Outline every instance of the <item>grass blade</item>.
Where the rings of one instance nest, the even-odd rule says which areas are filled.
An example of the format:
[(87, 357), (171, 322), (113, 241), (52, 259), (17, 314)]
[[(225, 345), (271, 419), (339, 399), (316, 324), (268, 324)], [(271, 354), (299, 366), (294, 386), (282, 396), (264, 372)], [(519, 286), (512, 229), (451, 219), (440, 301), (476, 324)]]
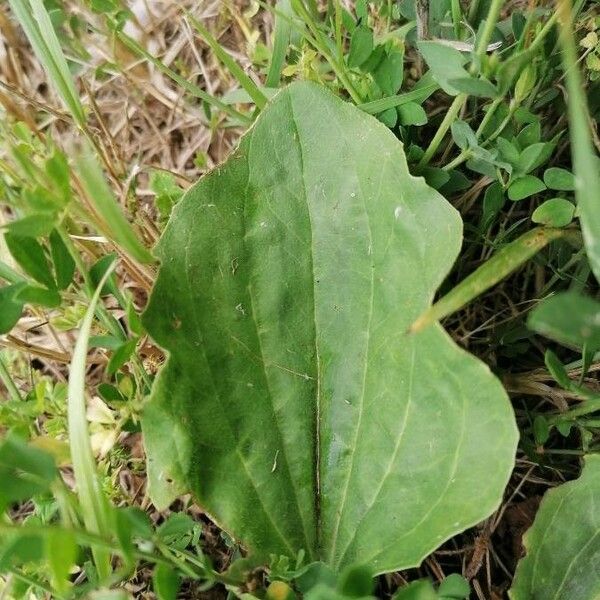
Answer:
[(251, 78), (245, 72), (204, 26), (196, 19), (191, 14), (187, 13), (187, 17), (191, 24), (210, 47), (218, 58), (252, 99), (258, 109), (262, 111), (268, 100)]
[(379, 99), (364, 103), (358, 105), (358, 108), (369, 114), (378, 114), (390, 108), (401, 106), (410, 102), (415, 102), (419, 104), (423, 102), (437, 90), (439, 89), (439, 85), (433, 82), (416, 89), (414, 89), (409, 92)]
[[(91, 300), (81, 325), (70, 366), (68, 388), (68, 427), (71, 455), (77, 490), (85, 526), (91, 532), (106, 536), (110, 535), (109, 518), (109, 506), (101, 486), (96, 470), (96, 465), (91, 445), (86, 414), (85, 387), (86, 360), (91, 327), (95, 310), (102, 288), (113, 270), (113, 265), (106, 271)], [(102, 549), (93, 547), (92, 551), (100, 578), (109, 577), (111, 570), (109, 553)]]
[(556, 0), (560, 24), (560, 39), (568, 98), (568, 109), (573, 167), (575, 177), (576, 197), (580, 211), (580, 219), (585, 245), (591, 268), (596, 278), (600, 283), (600, 163), (594, 149), (589, 128), (589, 113), (581, 74), (578, 65), (577, 51), (573, 34), (573, 19), (571, 0)]
[(416, 320), (409, 329), (409, 333), (416, 333), (431, 324), (457, 311), (487, 290), (495, 285), (532, 257), (550, 242), (567, 234), (565, 229), (536, 228), (529, 231), (504, 247), (456, 286)]
[(65, 105), (70, 111), (75, 121), (83, 129), (86, 122), (85, 113), (59, 42), (49, 16), (42, 0), (9, 0), (11, 8), (24, 31), (38, 59), (47, 73), (49, 79), (53, 84)]
[[(290, 38), (292, 29), (290, 21), (293, 15), (290, 0), (278, 0), (275, 9), (274, 39), (271, 59), (265, 85), (269, 88), (277, 87), (279, 84)], [(284, 15), (289, 18), (281, 16)]]
[(140, 263), (153, 263), (154, 259), (148, 250), (141, 244), (131, 226), (123, 214), (107, 183), (101, 168), (92, 153), (86, 148), (76, 159), (76, 169), (86, 193), (93, 203), (96, 210), (103, 221), (100, 225), (103, 233), (108, 239), (114, 240), (117, 246), (123, 249), (132, 257)]

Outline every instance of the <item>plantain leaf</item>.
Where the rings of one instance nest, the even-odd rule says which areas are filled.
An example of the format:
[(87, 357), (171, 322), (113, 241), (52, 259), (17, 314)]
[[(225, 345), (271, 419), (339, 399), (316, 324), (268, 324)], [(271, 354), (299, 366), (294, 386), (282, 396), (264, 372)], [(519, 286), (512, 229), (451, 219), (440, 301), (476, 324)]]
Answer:
[(460, 215), (422, 179), (410, 176), (401, 144), (384, 125), (314, 84), (297, 82), (279, 93), (261, 114), (232, 157), (191, 189), (176, 207), (157, 250), (162, 266), (143, 321), (148, 331), (170, 355), (142, 416), (152, 499), (161, 508), (182, 492), (191, 490), (207, 513), (256, 555), (266, 560), (270, 554), (295, 556), (300, 549), (338, 569), (358, 562), (380, 573), (414, 565), (446, 539), (485, 518), (497, 507), (513, 464), (517, 432), (511, 407), (499, 382), (482, 363), (457, 347), (438, 324), (410, 336), (407, 327), (427, 308), (458, 253), (462, 239)]
[(600, 512), (598, 508), (598, 491), (600, 487), (600, 455), (590, 455), (585, 458), (585, 466), (579, 479), (562, 485), (546, 494), (533, 524), (523, 539), (528, 554), (519, 562), (509, 597), (513, 600), (589, 600), (600, 597)]

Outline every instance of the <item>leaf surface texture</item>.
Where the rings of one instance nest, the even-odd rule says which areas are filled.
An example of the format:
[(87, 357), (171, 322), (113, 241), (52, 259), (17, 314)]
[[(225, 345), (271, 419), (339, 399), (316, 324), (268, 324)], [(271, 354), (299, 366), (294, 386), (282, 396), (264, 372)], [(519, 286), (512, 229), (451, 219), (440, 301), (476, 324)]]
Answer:
[(301, 549), (337, 568), (356, 562), (369, 563), (378, 573), (415, 565), (444, 540), (487, 517), (498, 505), (513, 464), (517, 435), (513, 413), (503, 388), (485, 365), (457, 347), (438, 324), (410, 336), (406, 329), (428, 306), (459, 252), (462, 236), (460, 215), (420, 178), (410, 176), (401, 144), (381, 123), (314, 84), (298, 82), (281, 91), (260, 116), (227, 162), (200, 180), (179, 203), (157, 249), (162, 265), (144, 320), (150, 334), (170, 354), (144, 413), (143, 427), (149, 459), (151, 496), (162, 507), (176, 495), (191, 490), (203, 509), (256, 555), (295, 554)]
[(585, 460), (585, 465), (580, 478), (562, 485), (546, 493), (532, 526), (525, 535), (524, 542), (527, 553), (518, 565), (510, 595), (511, 600), (592, 600), (600, 597), (600, 455), (588, 455)]

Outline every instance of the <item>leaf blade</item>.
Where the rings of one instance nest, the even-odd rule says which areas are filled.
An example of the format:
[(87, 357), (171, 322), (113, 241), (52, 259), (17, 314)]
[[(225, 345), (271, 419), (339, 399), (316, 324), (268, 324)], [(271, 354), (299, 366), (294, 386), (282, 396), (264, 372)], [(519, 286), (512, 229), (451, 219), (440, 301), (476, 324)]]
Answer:
[[(171, 352), (142, 418), (148, 456), (152, 498), (162, 506), (175, 494), (192, 489), (209, 514), (264, 559), (268, 553), (294, 555), (303, 548), (310, 558), (322, 558), (336, 568), (367, 561), (376, 573), (418, 563), (424, 555), (456, 531), (477, 522), (497, 505), (513, 462), (517, 431), (505, 394), (486, 367), (460, 350), (438, 326), (407, 339), (405, 329), (429, 302), (459, 250), (462, 229), (457, 212), (421, 180), (411, 177), (400, 144), (383, 125), (313, 84), (303, 83), (285, 88), (262, 113), (231, 160), (196, 184), (176, 206), (157, 251), (163, 266), (142, 322), (157, 342)], [(485, 421), (494, 414), (494, 443), (483, 461), (481, 443), (469, 434), (467, 423)], [(421, 474), (433, 496), (429, 505), (407, 490), (419, 456), (432, 456)], [(433, 385), (439, 371), (437, 360), (448, 365), (447, 384), (453, 392), (439, 400), (439, 415), (426, 411), (424, 398), (440, 396)], [(439, 527), (442, 514), (455, 513), (456, 501), (483, 478), (488, 490)], [(457, 436), (444, 435), (448, 422), (457, 427)], [(373, 470), (373, 442), (382, 467)], [(485, 387), (489, 402), (475, 402)], [(390, 527), (388, 518), (392, 503), (396, 522)], [(423, 244), (425, 239), (443, 240), (443, 244)], [(467, 383), (452, 375), (457, 368)], [(384, 423), (378, 418), (384, 408), (387, 416)]]
[(519, 563), (509, 595), (512, 600), (524, 600), (532, 598), (551, 598), (555, 600), (583, 600), (596, 597), (600, 592), (600, 557), (598, 537), (600, 530), (599, 513), (593, 501), (600, 486), (600, 455), (587, 455), (582, 473), (579, 478), (546, 493), (532, 526), (525, 535), (524, 542), (527, 554)]

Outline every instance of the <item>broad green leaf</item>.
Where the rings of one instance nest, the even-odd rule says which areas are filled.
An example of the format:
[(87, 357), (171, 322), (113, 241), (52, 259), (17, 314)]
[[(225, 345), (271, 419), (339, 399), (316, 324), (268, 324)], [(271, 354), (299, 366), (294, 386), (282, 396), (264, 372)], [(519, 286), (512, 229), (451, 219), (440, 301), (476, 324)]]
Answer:
[(380, 44), (376, 46), (367, 59), (361, 66), (361, 70), (366, 73), (370, 73), (373, 75), (378, 67), (383, 61), (386, 54), (386, 47)]
[(351, 37), (349, 54), (348, 55), (348, 67), (358, 67), (364, 63), (368, 58), (373, 50), (373, 33), (367, 26), (360, 26), (356, 28)]
[(526, 555), (519, 563), (509, 595), (512, 600), (590, 600), (600, 597), (600, 512), (598, 508), (598, 491), (600, 487), (600, 455), (590, 455), (585, 458), (585, 464), (580, 478), (560, 486), (546, 493), (532, 526), (524, 536)]
[(478, 145), (477, 138), (474, 131), (472, 129), (469, 124), (461, 120), (456, 120), (451, 127), (451, 131), (453, 139), (457, 146), (462, 150), (472, 147), (476, 147)]
[(414, 581), (398, 590), (391, 600), (439, 600), (438, 596), (431, 581), (424, 579), (420, 580)]
[(25, 237), (39, 237), (48, 235), (55, 225), (56, 214), (49, 212), (39, 212), (27, 216), (21, 219), (6, 224), (6, 229), (13, 235)]
[(541, 302), (530, 314), (528, 320), (528, 325), (532, 330), (564, 345), (580, 349), (586, 346), (596, 349), (600, 348), (600, 302), (572, 291), (557, 294)]
[(541, 136), (541, 125), (539, 119), (532, 123), (531, 123), (524, 127), (518, 135), (516, 140), (522, 149), (533, 144), (540, 142)]
[(158, 537), (162, 539), (166, 543), (171, 543), (176, 539), (189, 534), (192, 530), (194, 526), (194, 521), (189, 516), (184, 513), (172, 513), (169, 517), (157, 530)]
[(555, 167), (551, 167), (544, 172), (544, 182), (549, 189), (561, 191), (575, 191), (575, 182), (573, 174), (569, 171), (565, 169)]
[(368, 16), (368, 9), (367, 0), (357, 0), (356, 3), (355, 10), (356, 16), (358, 20), (363, 21), (367, 20)]
[(525, 175), (516, 179), (508, 188), (508, 196), (510, 200), (515, 201), (521, 200), (544, 190), (546, 187), (540, 179), (531, 175)]
[(46, 534), (46, 555), (51, 572), (54, 587), (60, 592), (65, 592), (70, 585), (69, 577), (70, 569), (75, 563), (77, 556), (77, 547), (74, 535), (63, 531), (51, 530)]
[(400, 106), (396, 109), (401, 124), (405, 126), (415, 125), (418, 126), (425, 125), (428, 121), (427, 114), (421, 105), (414, 102), (410, 102)]
[(10, 435), (0, 443), (0, 479), (3, 483), (0, 487), (0, 510), (3, 511), (13, 503), (25, 500), (36, 494), (47, 492), (58, 473), (52, 456), (28, 444), (15, 435)]
[(374, 585), (372, 569), (361, 565), (352, 565), (341, 573), (339, 582), (337, 587), (344, 596), (350, 598), (357, 598), (370, 597), (373, 592)]
[(457, 50), (441, 43), (432, 41), (420, 41), (418, 44), (418, 49), (430, 68), (434, 79), (447, 94), (455, 96), (459, 94), (459, 90), (452, 84), (450, 80), (458, 80), (469, 79), (469, 74), (464, 67), (468, 59)]
[(0, 572), (4, 574), (11, 566), (37, 562), (43, 560), (44, 541), (40, 534), (23, 531), (18, 531), (13, 534), (3, 539), (0, 545)]
[(496, 140), (496, 144), (502, 158), (508, 162), (512, 165), (516, 165), (519, 161), (520, 154), (517, 148), (510, 142), (504, 138), (500, 137)]
[(136, 337), (131, 339), (129, 339), (117, 348), (110, 359), (106, 370), (109, 375), (113, 374), (117, 371), (128, 361), (136, 347), (137, 341)]
[(177, 205), (156, 252), (163, 263), (144, 318), (146, 329), (170, 355), (142, 415), (152, 499), (161, 508), (177, 494), (191, 490), (205, 511), (263, 561), (271, 554), (293, 556), (305, 549), (308, 560), (322, 560), (337, 570), (355, 563), (368, 565), (376, 574), (417, 564), (445, 539), (483, 519), (497, 507), (513, 464), (517, 435), (513, 414), (501, 385), (486, 366), (457, 347), (438, 324), (414, 335), (406, 335), (409, 324), (430, 305), (434, 292), (448, 272), (461, 246), (461, 223), (458, 213), (420, 178), (410, 176), (401, 144), (381, 123), (314, 84), (297, 83), (282, 91), (265, 109), (228, 162), (202, 179)]
[(427, 184), (435, 189), (439, 189), (449, 181), (450, 177), (447, 171), (440, 168), (434, 167), (425, 167), (420, 174), (424, 177)]
[(377, 118), (389, 128), (394, 128), (398, 120), (398, 113), (396, 109), (391, 108), (376, 116)]
[(15, 301), (30, 304), (35, 304), (53, 308), (60, 306), (61, 297), (59, 293), (54, 289), (43, 288), (35, 285), (26, 284), (17, 291), (14, 297)]
[(471, 591), (469, 584), (466, 579), (457, 573), (452, 573), (443, 580), (438, 589), (438, 597), (443, 600), (458, 599), (463, 600), (469, 597)]
[(176, 600), (181, 581), (179, 577), (172, 567), (166, 564), (159, 564), (155, 567), (152, 579), (154, 592), (159, 600)]
[(402, 84), (404, 71), (404, 47), (400, 44), (396, 44), (390, 48), (386, 56), (378, 65), (373, 74), (375, 81), (386, 97), (397, 93)]
[(0, 334), (8, 333), (16, 324), (20, 319), (23, 309), (24, 302), (20, 301), (16, 298), (16, 294), (27, 284), (23, 283), (19, 283), (0, 287)]
[(9, 250), (15, 261), (19, 264), (23, 271), (48, 288), (55, 288), (56, 286), (46, 255), (42, 246), (35, 238), (18, 236), (14, 235), (10, 233), (6, 233), (4, 237)]
[(572, 382), (564, 365), (551, 350), (546, 350), (544, 357), (544, 361), (547, 369), (556, 382), (564, 388), (568, 390), (572, 387)]
[(564, 227), (572, 222), (575, 212), (575, 205), (564, 198), (553, 198), (546, 201), (534, 210), (531, 218), (533, 222), (552, 227)]
[(484, 195), (482, 211), (481, 226), (482, 229), (487, 229), (492, 223), (501, 210), (504, 205), (506, 200), (503, 192), (502, 185), (498, 182), (493, 182), (486, 190)]
[(548, 142), (539, 142), (526, 147), (520, 154), (517, 165), (520, 171), (525, 174), (531, 172), (542, 164), (547, 161), (555, 147), (555, 144)]
[(49, 236), (50, 248), (58, 287), (61, 291), (69, 286), (73, 278), (75, 271), (75, 263), (58, 230), (54, 229)]

